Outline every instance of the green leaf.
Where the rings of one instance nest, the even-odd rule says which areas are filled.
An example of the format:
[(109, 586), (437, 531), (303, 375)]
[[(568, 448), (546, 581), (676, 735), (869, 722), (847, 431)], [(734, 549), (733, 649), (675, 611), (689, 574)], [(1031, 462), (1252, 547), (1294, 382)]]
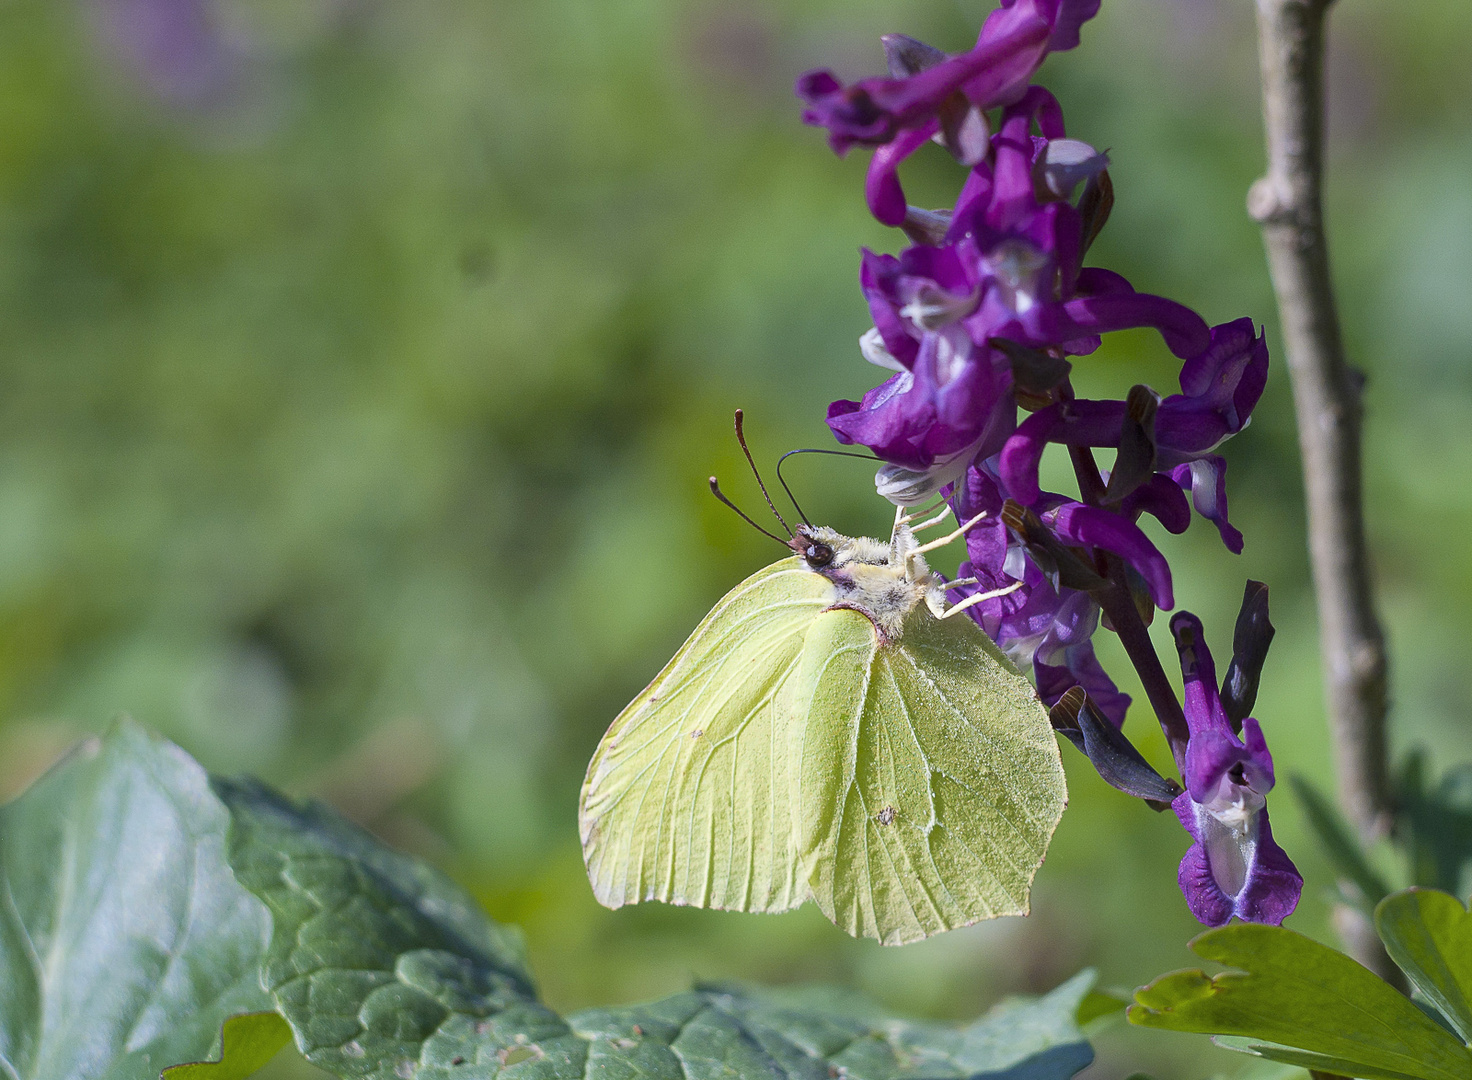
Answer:
[[(1353, 1064), (1348, 1075), (1381, 1080), (1465, 1080), (1472, 1075), (1472, 1053), (1392, 987), (1349, 958), (1290, 929), (1252, 924), (1236, 924), (1203, 933), (1190, 944), (1197, 955), (1238, 970), (1210, 977), (1198, 970), (1166, 974), (1138, 992), (1128, 1014), (1132, 1024), (1173, 1030), (1248, 1037), (1262, 1056), (1282, 1060), (1272, 1043)], [(1346, 1068), (1329, 1066), (1329, 1071), (1346, 1072)]]
[(274, 925), (262, 979), (309, 1061), (343, 1076), (394, 1076), (436, 1056), (442, 1043), (474, 1033), (493, 1053), (529, 1041), (550, 1045), (557, 1037), (576, 1044), (561, 1019), (536, 1002), (517, 939), (485, 919), (469, 896), (432, 868), (382, 847), (370, 836), (320, 805), (296, 806), (255, 783), (215, 780), (213, 785), (231, 812), (230, 858), (240, 882), (267, 903)]
[(204, 771), (178, 748), (122, 721), (102, 740), (88, 740), (14, 802), (0, 809), (0, 1075), (25, 1080), (155, 1080), (162, 1068), (209, 1055), (229, 1015), (271, 1008), (259, 982), (259, 966), (270, 928), (264, 905), (237, 884), (225, 859), (227, 813), (210, 792)]
[(1439, 1010), (1465, 1042), (1472, 1043), (1472, 913), (1450, 894), (1434, 890), (1412, 888), (1388, 897), (1375, 910), (1376, 928), (1391, 958), (1405, 972), (1417, 989)]
[(219, 1061), (184, 1064), (163, 1070), (162, 1080), (244, 1080), (263, 1068), (291, 1040), (291, 1029), (276, 1012), (261, 1012), (232, 1017), (226, 1020), (223, 1027), (221, 1055)]
[(1289, 778), (1293, 791), (1304, 811), (1305, 817), (1320, 841), (1320, 849), (1338, 875), (1350, 882), (1358, 889), (1367, 912), (1392, 890), (1384, 879), (1370, 864), (1364, 851), (1339, 813), (1304, 777), (1295, 774)]
[(1122, 1018), (1132, 996), (1126, 991), (1115, 989), (1093, 990), (1081, 1001), (1076, 1017), (1078, 1024), (1085, 1029), (1094, 1030), (1090, 1025), (1107, 1021), (1111, 1022)]
[(1398, 818), (1406, 828), (1405, 844), (1411, 855), (1413, 884), (1438, 888), (1454, 894), (1462, 894), (1472, 870), (1472, 762), (1448, 769), (1434, 784), (1428, 773), (1424, 752), (1412, 751), (1403, 763), (1397, 783)]
[(1074, 1018), (1094, 979), (1086, 972), (1038, 1001), (1007, 1003), (970, 1027), (909, 1023), (843, 996), (760, 992), (739, 988), (699, 988), (649, 1005), (586, 1011), (564, 1020), (537, 1002), (516, 940), (482, 916), (470, 898), (440, 874), (383, 846), (321, 806), (297, 806), (256, 785), (216, 780), (216, 789), (234, 816), (229, 853), (241, 881), (268, 904), (275, 924), (264, 979), (308, 1060), (342, 1077), (475, 1079), (506, 1074), (506, 1080), (892, 1080), (1003, 1075), (1008, 1080), (1066, 1080), (1093, 1059)]
[(1211, 1041), (1224, 1048), (1249, 1054), (1266, 1060), (1310, 1070), (1323, 1076), (1347, 1076), (1352, 1073), (1358, 1076), (1379, 1078), (1377, 1080), (1406, 1080), (1411, 1075), (1373, 1072), (1356, 1072), (1363, 1067), (1359, 1063), (1342, 1058), (1299, 1050), (1279, 1044), (1233, 1036), (1217, 1036)]

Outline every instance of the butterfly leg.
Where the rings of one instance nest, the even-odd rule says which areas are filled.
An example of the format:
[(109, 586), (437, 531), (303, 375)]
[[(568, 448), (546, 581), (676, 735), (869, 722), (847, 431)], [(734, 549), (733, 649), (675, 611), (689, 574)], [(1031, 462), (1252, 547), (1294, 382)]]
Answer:
[(920, 523), (921, 524), (911, 526), (911, 532), (916, 533), (943, 523), (951, 513), (950, 507), (945, 507), (933, 517)]
[(963, 524), (951, 533), (918, 547), (912, 554), (920, 555), (945, 546), (964, 536), (967, 532), (985, 518), (990, 515), (984, 511)]
[[(928, 506), (917, 506), (913, 509), (906, 506), (895, 506), (895, 525), (907, 525), (916, 518), (922, 518), (928, 514), (934, 514), (939, 509), (943, 516), (949, 512), (949, 508), (944, 499), (937, 499)], [(924, 528), (924, 525), (916, 525), (916, 528)]]
[(942, 619), (951, 617), (987, 600), (1010, 594), (1023, 586), (1023, 582), (1019, 581), (1007, 587), (983, 593), (975, 594), (956, 604), (947, 609), (937, 617)]

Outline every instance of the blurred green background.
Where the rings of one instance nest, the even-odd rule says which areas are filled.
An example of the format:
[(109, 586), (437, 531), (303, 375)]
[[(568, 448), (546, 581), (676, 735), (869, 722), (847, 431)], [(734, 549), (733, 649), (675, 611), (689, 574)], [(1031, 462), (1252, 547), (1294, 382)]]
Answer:
[[(253, 771), (296, 793), (323, 796), (381, 835), (448, 868), (500, 918), (522, 924), (545, 996), (558, 1009), (662, 995), (698, 978), (839, 981), (915, 1015), (967, 1018), (1008, 992), (1044, 990), (1087, 963), (1120, 987), (1191, 962), (1184, 943), (1196, 930), (1174, 883), (1186, 837), (1177, 824), (1104, 787), (1067, 747), (1072, 802), (1034, 892), (1034, 913), (896, 950), (847, 939), (811, 909), (776, 918), (594, 903), (583, 877), (575, 830), (576, 790), (596, 738), (725, 589), (779, 552), (709, 498), (706, 475), (755, 504), (729, 425), (741, 405), (759, 460), (798, 445), (831, 446), (822, 411), (878, 381), (855, 347), (868, 321), (856, 281), (858, 247), (897, 248), (862, 206), (863, 151), (839, 161), (799, 119), (791, 79), (818, 64), (852, 77), (881, 70), (878, 35), (898, 29), (954, 51), (967, 47), (989, 5), (977, 0), (418, 0), (12, 0), (0, 6), (0, 797), (10, 797), (76, 739), (124, 711), (177, 740), (215, 771)], [(1332, 16), (1330, 219), (1350, 351), (1367, 372), (1369, 521), (1393, 648), (1395, 744), (1428, 744), (1441, 766), (1467, 757), (1472, 634), (1472, 69), (1464, 61), (1472, 10), (1465, 0), (1342, 1)], [(1242, 206), (1261, 162), (1252, 14), (1249, 0), (1108, 0), (1078, 49), (1044, 67), (1076, 136), (1112, 152), (1118, 207), (1090, 260), (1198, 307), (1212, 323), (1251, 314), (1278, 340), (1259, 239)], [(1278, 634), (1258, 708), (1280, 769), (1330, 783), (1289, 389), (1280, 357), (1252, 428), (1228, 446), (1232, 505), (1248, 549), (1230, 557), (1207, 525), (1159, 541), (1173, 561), (1179, 603), (1201, 614), (1222, 653), (1246, 576), (1270, 582)], [(1103, 1035), (1093, 1077), (1240, 1074), (1243, 1061), (1189, 1037), (1119, 1030)], [(884, 533), (890, 516), (860, 462), (812, 457), (794, 463), (794, 484), (814, 517), (848, 532)], [(1136, 380), (1174, 390), (1172, 361), (1151, 335), (1129, 333), (1077, 367), (1081, 394), (1119, 396)], [(1296, 928), (1327, 939), (1330, 877), (1286, 788), (1273, 799), (1274, 828), (1308, 878)], [(961, 176), (936, 148), (907, 167), (912, 201), (948, 204)], [(1167, 756), (1153, 721), (1138, 705), (1128, 727), (1162, 766)], [(1128, 684), (1111, 640), (1104, 661)]]

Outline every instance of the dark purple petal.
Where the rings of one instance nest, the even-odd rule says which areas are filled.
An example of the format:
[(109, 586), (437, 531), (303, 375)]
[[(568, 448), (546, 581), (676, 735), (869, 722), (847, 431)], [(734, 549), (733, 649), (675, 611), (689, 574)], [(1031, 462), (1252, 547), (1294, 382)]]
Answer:
[(1121, 726), (1131, 702), (1130, 696), (1120, 691), (1099, 663), (1091, 642), (1087, 641), (1064, 650), (1062, 665), (1055, 666), (1034, 658), (1034, 671), (1039, 697), (1050, 707), (1070, 688), (1075, 685), (1083, 687), (1099, 710), (1117, 727)]
[(1193, 742), (1199, 734), (1212, 733), (1223, 734), (1237, 742), (1220, 700), (1213, 658), (1205, 640), (1204, 629), (1199, 618), (1187, 610), (1172, 615), (1170, 629), (1175, 641), (1181, 665), (1183, 685), (1183, 706)]
[(868, 78), (846, 87), (827, 70), (803, 73), (796, 83), (796, 93), (807, 105), (802, 117), (805, 123), (827, 128), (832, 149), (841, 154), (855, 143), (878, 146), (892, 141), (900, 132), (933, 123), (944, 101), (960, 90), (978, 107), (985, 110), (1016, 96), (1045, 56), (1051, 27), (1026, 4), (994, 12), (985, 25), (976, 47), (907, 78)]
[(1261, 674), (1275, 631), (1269, 612), (1269, 591), (1266, 584), (1249, 579), (1245, 584), (1244, 597), (1233, 633), (1233, 655), (1227, 672), (1222, 681), (1221, 694), (1224, 709), (1230, 722), (1238, 726), (1250, 715), (1257, 696)]
[(1278, 925), (1295, 909), (1301, 893), (1302, 878), (1291, 860), (1273, 839), (1266, 809), (1259, 810), (1245, 830), (1233, 830), (1193, 803), (1189, 793), (1183, 793), (1171, 804), (1181, 822), (1195, 840), (1180, 864), (1178, 880), (1192, 914), (1207, 926), (1222, 926), (1234, 916), (1253, 922)]
[(868, 211), (883, 225), (902, 225), (905, 218), (905, 190), (899, 184), (899, 163), (926, 143), (941, 127), (941, 121), (931, 121), (909, 131), (899, 132), (892, 141), (876, 150), (868, 163), (868, 173), (864, 179), (864, 198), (868, 203)]
[(1060, 403), (1038, 411), (1021, 423), (1002, 451), (999, 464), (1000, 477), (1009, 495), (1023, 505), (1032, 506), (1040, 496), (1038, 470), (1044, 450), (1049, 442), (1098, 447), (1117, 446), (1126, 407), (1123, 401), (1099, 401), (1076, 400)]
[(907, 322), (899, 315), (898, 308), (891, 295), (890, 280), (898, 273), (898, 260), (892, 256), (877, 254), (866, 248), (862, 250), (860, 276), (861, 288), (866, 298), (875, 327), (879, 332), (889, 353), (907, 369), (912, 367), (919, 345)]
[(1210, 344), (1210, 331), (1203, 319), (1188, 307), (1165, 298), (1142, 293), (1112, 294), (1078, 297), (1058, 303), (1042, 304), (1021, 315), (1019, 319), (1028, 344), (1066, 344), (1074, 340), (1130, 328), (1149, 327), (1157, 330), (1173, 354), (1183, 358), (1193, 356)]
[(867, 392), (860, 401), (838, 400), (831, 403), (827, 413), (827, 423), (839, 442), (848, 445), (858, 444), (868, 447), (885, 460), (917, 469), (926, 469), (934, 458), (922, 450), (925, 435), (934, 422), (934, 407), (922, 397), (910, 396), (915, 378), (908, 372), (902, 372)]
[(1266, 808), (1258, 816), (1259, 829), (1256, 842), (1254, 861), (1246, 885), (1236, 900), (1236, 914), (1245, 921), (1278, 925), (1295, 910), (1301, 894), (1303, 879), (1290, 857), (1273, 839)]
[(1079, 43), (1079, 33), (1081, 25), (1096, 15), (1100, 6), (1100, 0), (1057, 0), (1056, 13), (1051, 21), (1054, 28), (1049, 43), (1050, 51), (1064, 51), (1077, 47)]
[(1192, 916), (1205, 925), (1214, 927), (1226, 924), (1234, 913), (1234, 900), (1226, 894), (1214, 878), (1204, 845), (1201, 841), (1197, 824), (1197, 810), (1188, 793), (1181, 793), (1172, 804), (1172, 808), (1194, 841), (1181, 860), (1178, 872), (1178, 882)]
[(1225, 483), (1226, 461), (1218, 455), (1207, 455), (1202, 458), (1179, 465), (1171, 470), (1170, 476), (1181, 488), (1190, 490), (1193, 504), (1199, 514), (1216, 525), (1225, 546), (1235, 554), (1240, 554), (1244, 545), (1243, 535), (1228, 521), (1228, 507)]
[(1215, 407), (1230, 407), (1235, 430), (1240, 430), (1260, 397), (1266, 384), (1268, 357), (1264, 336), (1256, 333), (1251, 319), (1243, 318), (1211, 328), (1211, 346), (1184, 364), (1180, 376), (1182, 394)]
[(1091, 296), (1132, 295), (1136, 292), (1126, 278), (1112, 271), (1097, 267), (1088, 267), (1079, 272), (1078, 291), (1082, 294)]
[(904, 222), (906, 207), (906, 200), (898, 176), (898, 167), (907, 157), (924, 144), (939, 130), (939, 121), (931, 121), (919, 127), (899, 133), (893, 140), (879, 147), (872, 158), (866, 176), (866, 200), (871, 212), (883, 225), (897, 226)]
[(1043, 515), (1044, 521), (1062, 540), (1105, 549), (1120, 556), (1138, 571), (1147, 583), (1156, 606), (1165, 611), (1174, 606), (1170, 570), (1163, 556), (1138, 526), (1109, 511), (1079, 503), (1068, 503)]
[(958, 478), (972, 457), (994, 453), (1011, 433), (1016, 415), (1010, 392), (1010, 364), (998, 350), (974, 347), (954, 328), (955, 334), (927, 333), (922, 341), (911, 371), (903, 372), (868, 392), (860, 402), (836, 401), (829, 406), (828, 424), (841, 443), (865, 445), (884, 461), (914, 471), (946, 470), (946, 475), (933, 483), (932, 491)]
[(1182, 394), (1168, 396), (1161, 404), (1157, 424), (1163, 464), (1175, 465), (1209, 452), (1228, 437), (1244, 429), (1266, 385), (1268, 355), (1264, 339), (1255, 333), (1251, 321), (1243, 319), (1212, 328), (1210, 346), (1183, 366), (1181, 377)]
[(1171, 476), (1157, 472), (1152, 478), (1129, 495), (1121, 502), (1121, 511), (1127, 518), (1136, 519), (1143, 513), (1148, 513), (1157, 518), (1170, 534), (1179, 534), (1185, 532), (1190, 522), (1190, 506), (1180, 486)]

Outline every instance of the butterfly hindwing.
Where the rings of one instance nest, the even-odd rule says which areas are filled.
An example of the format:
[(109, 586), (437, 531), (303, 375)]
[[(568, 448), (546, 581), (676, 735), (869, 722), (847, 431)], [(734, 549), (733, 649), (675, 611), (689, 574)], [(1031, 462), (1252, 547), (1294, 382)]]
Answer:
[(796, 806), (801, 733), (791, 726), (802, 718), (773, 704), (788, 691), (801, 657), (805, 633), (832, 596), (830, 584), (789, 558), (753, 574), (724, 597), (649, 686), (613, 722), (591, 760), (579, 805), (584, 857), (596, 896), (607, 907), (648, 900), (745, 911), (781, 911), (805, 901), (808, 889), (797, 865)]
[(871, 623), (854, 611), (824, 613), (807, 636), (803, 675), (793, 686), (811, 686), (802, 775), (804, 862), (812, 867), (811, 894), (825, 913), (845, 931), (896, 945), (998, 915), (1026, 913), (1028, 890), (1067, 800), (1057, 744), (1032, 687), (970, 620), (938, 620), (922, 609), (911, 614), (898, 641), (881, 646)]

